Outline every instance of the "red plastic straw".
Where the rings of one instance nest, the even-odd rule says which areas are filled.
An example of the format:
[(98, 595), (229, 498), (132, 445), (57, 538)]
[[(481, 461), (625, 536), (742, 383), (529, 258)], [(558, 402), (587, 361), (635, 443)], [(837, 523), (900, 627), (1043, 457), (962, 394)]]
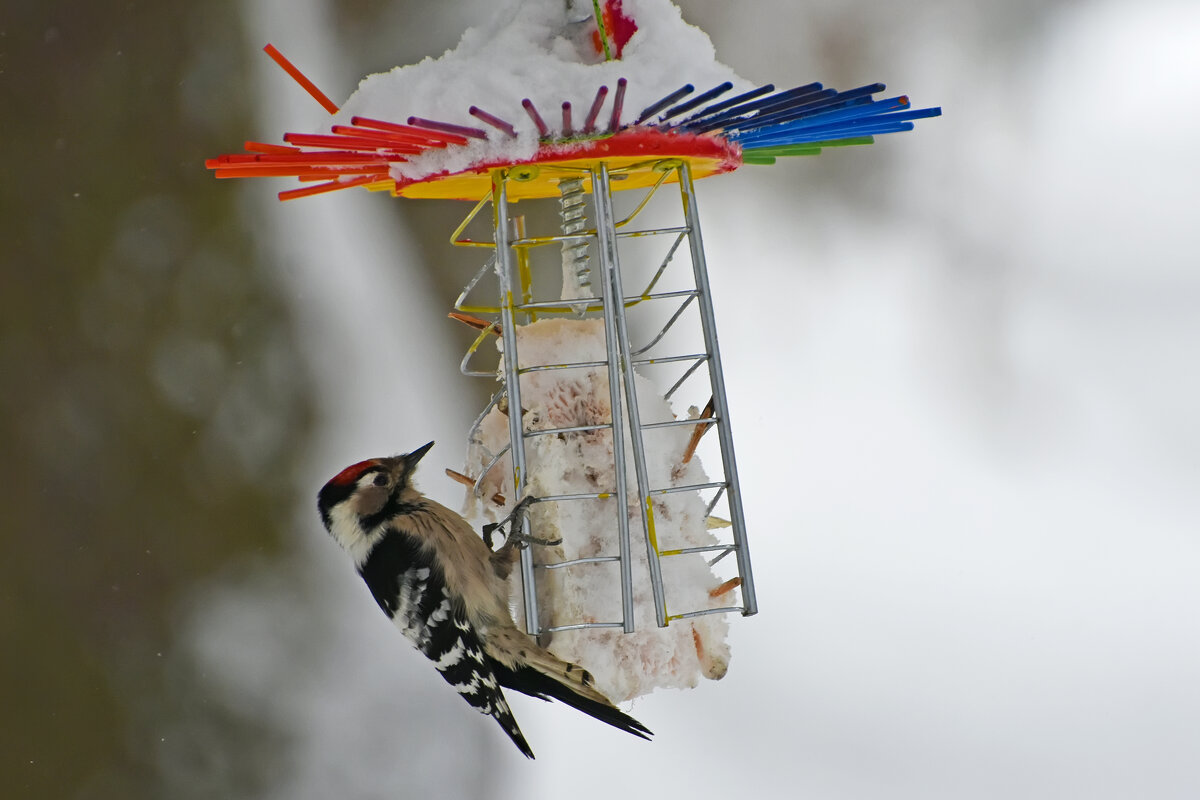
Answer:
[(383, 163), (405, 159), (397, 155), (348, 151), (322, 151), (259, 155), (250, 154), (244, 155), (223, 156), (206, 161), (206, 166), (212, 167), (235, 166), (247, 166), (255, 164), (340, 164)]
[(409, 144), (391, 143), (368, 137), (293, 133), (288, 133), (283, 136), (285, 141), (294, 144), (312, 147), (331, 147), (340, 149), (373, 151), (384, 148), (397, 153), (416, 154), (422, 151), (421, 147)]
[(439, 145), (438, 143), (428, 139), (420, 138), (416, 135), (387, 132), (356, 126), (333, 125), (331, 129), (334, 134), (377, 141), (383, 146), (415, 147), (426, 148)]
[(432, 143), (447, 144), (464, 144), (468, 141), (465, 137), (444, 133), (436, 133), (430, 130), (369, 118), (356, 116), (351, 119), (352, 125), (393, 132), (422, 138)]
[(272, 153), (298, 153), (300, 148), (252, 141), (246, 141), (244, 144), (244, 149), (251, 152), (271, 154)]
[(251, 177), (295, 177), (301, 179), (326, 179), (340, 175), (385, 175), (387, 165), (372, 164), (355, 167), (330, 167), (326, 168), (308, 167), (302, 165), (290, 166), (268, 165), (253, 168), (241, 167), (219, 168), (214, 171), (215, 177), (219, 179)]
[(264, 48), (265, 52), (331, 114), (336, 114), (339, 108), (332, 100), (319, 89), (272, 44), (267, 44)]

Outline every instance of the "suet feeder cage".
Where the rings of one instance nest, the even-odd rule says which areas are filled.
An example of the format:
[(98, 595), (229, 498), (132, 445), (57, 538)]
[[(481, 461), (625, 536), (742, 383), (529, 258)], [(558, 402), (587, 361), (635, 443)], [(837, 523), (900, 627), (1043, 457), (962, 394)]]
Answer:
[[(451, 315), (479, 330), (462, 363), (463, 374), (499, 381), (499, 387), (468, 433), (468, 467), (449, 471), (494, 520), (524, 495), (536, 497), (531, 532), (541, 538), (563, 537), (561, 547), (523, 550), (517, 596), (526, 629), (544, 640), (561, 631), (592, 631), (597, 635), (652, 634), (654, 628), (688, 625), (702, 675), (719, 678), (725, 671), (724, 630), (705, 630), (702, 618), (734, 612), (754, 615), (757, 604), (724, 377), (694, 183), (700, 178), (833, 147), (871, 144), (876, 135), (912, 129), (914, 120), (939, 115), (938, 108), (913, 109), (905, 96), (877, 99), (882, 83), (839, 92), (816, 82), (777, 92), (773, 85), (737, 89), (731, 79), (700, 89), (687, 82), (631, 109), (627, 101), (639, 85), (635, 65), (624, 75), (621, 54), (639, 24), (611, 0), (588, 15), (604, 82), (596, 81), (570, 98), (531, 94), (507, 106), (465, 107), (452, 119), (350, 115), (327, 134), (288, 133), (283, 146), (246, 142), (246, 153), (209, 160), (218, 177), (294, 176), (307, 185), (279, 193), (284, 200), (355, 187), (411, 198), (451, 198), (474, 203), (450, 241), (456, 246), (480, 248), (482, 265), (460, 294)], [(339, 109), (270, 45), (267, 52), (333, 114)], [(644, 692), (656, 684), (611, 685), (606, 688), (618, 700)], [(693, 457), (702, 435), (716, 444), (704, 467)], [(501, 353), (493, 367), (478, 364), (492, 345)]]

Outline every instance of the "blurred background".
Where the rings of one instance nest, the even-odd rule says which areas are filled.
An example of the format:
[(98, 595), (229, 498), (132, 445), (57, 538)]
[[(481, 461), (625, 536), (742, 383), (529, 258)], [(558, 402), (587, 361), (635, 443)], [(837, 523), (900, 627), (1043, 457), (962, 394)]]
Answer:
[(6, 106), (0, 188), (0, 586), (1, 798), (349, 798), (663, 795), (849, 798), (1190, 798), (1200, 795), (1200, 421), (1200, 269), (1198, 265), (1200, 6), (1190, 2), (1085, 0), (994, 3), (681, 0), (684, 17), (710, 33), (719, 58), (754, 83), (859, 85), (879, 80), (946, 115), (872, 145), (742, 170), (698, 185), (762, 613), (732, 622), (733, 664), (724, 681), (639, 699), (631, 711), (658, 734), (648, 745), (561, 708), (517, 698), (514, 710), (540, 759), (526, 764), (496, 727), (465, 706), (389, 626), (315, 516), (315, 490), (346, 463), (439, 440), (425, 490), (456, 508), (463, 494), (439, 472), (462, 461), (462, 436), (489, 388), (458, 376), (458, 357), (472, 336), (443, 317), (474, 262), (445, 243), (465, 207), (348, 192), (279, 205), (275, 185), (213, 181), (203, 159), (293, 130), (324, 130), (328, 117), (260, 52), (272, 41), (339, 103), (364, 75), (440, 54), (493, 11), (487, 2), (281, 0), (189, 2), (8, 2), (0, 24), (0, 82)]

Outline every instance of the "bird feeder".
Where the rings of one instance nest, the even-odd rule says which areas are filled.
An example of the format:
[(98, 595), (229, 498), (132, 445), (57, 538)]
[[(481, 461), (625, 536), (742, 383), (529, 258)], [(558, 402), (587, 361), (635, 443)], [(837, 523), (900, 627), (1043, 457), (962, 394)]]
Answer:
[[(610, 649), (620, 646), (614, 636), (653, 636), (653, 629), (689, 626), (682, 632), (706, 677), (722, 677), (728, 658), (723, 629), (705, 628), (705, 620), (733, 613), (752, 615), (758, 610), (728, 402), (694, 182), (701, 178), (834, 147), (871, 144), (877, 135), (913, 129), (913, 120), (939, 115), (938, 108), (913, 109), (905, 96), (877, 99), (882, 83), (840, 92), (815, 82), (780, 91), (772, 85), (735, 87), (735, 80), (646, 91), (635, 64), (621, 58), (639, 25), (611, 0), (584, 19), (563, 19), (563, 30), (578, 40), (581, 22), (595, 45), (594, 83), (582, 68), (568, 83), (569, 97), (546, 93), (459, 109), (453, 118), (348, 114), (326, 134), (287, 133), (281, 146), (247, 141), (246, 153), (209, 160), (218, 177), (294, 176), (306, 185), (279, 193), (282, 201), (361, 186), (398, 197), (456, 199), (474, 203), (450, 238), (453, 245), (483, 250), (482, 265), (464, 288), (451, 315), (479, 330), (462, 363), (463, 373), (499, 383), (468, 433), (468, 467), (449, 471), (494, 520), (528, 494), (537, 499), (525, 532), (563, 543), (523, 551), (517, 596), (526, 631), (554, 641), (553, 649), (572, 648), (570, 636), (602, 636)], [(265, 50), (333, 114), (339, 109), (272, 46)], [(656, 685), (690, 685), (686, 676), (675, 684), (637, 682), (605, 687), (614, 700), (634, 696)], [(579, 658), (602, 678), (604, 669), (585, 653), (559, 653)], [(491, 342), (500, 354), (494, 366), (478, 366)], [(695, 453), (705, 432), (709, 457), (702, 467)], [(653, 99), (629, 106), (633, 94)]]

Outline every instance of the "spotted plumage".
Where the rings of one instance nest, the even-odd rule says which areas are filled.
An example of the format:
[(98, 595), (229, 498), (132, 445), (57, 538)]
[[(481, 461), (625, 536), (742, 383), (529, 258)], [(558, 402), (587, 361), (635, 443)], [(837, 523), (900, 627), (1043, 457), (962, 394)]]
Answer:
[(505, 699), (504, 687), (543, 699), (557, 699), (608, 724), (645, 739), (651, 731), (615, 707), (599, 690), (587, 670), (556, 658), (514, 625), (508, 605), (507, 577), (518, 554), (517, 540), (511, 537), (494, 553), (460, 515), (420, 494), (410, 483), (417, 463), (433, 442), (408, 454), (359, 462), (341, 471), (322, 488), (317, 499), (322, 520), (334, 539), (349, 553), (376, 602), (406, 638), (433, 663), (440, 674), (474, 708), (493, 717), (526, 757), (534, 758)]

